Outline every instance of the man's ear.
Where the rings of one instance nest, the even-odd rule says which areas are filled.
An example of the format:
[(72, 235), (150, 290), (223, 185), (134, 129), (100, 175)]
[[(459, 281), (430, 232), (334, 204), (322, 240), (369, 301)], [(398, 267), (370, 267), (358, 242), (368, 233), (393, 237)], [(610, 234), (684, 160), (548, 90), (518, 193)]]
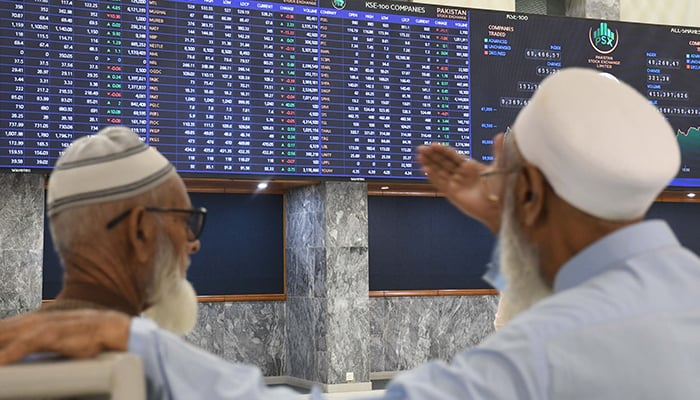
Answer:
[(543, 175), (536, 167), (526, 162), (525, 166), (518, 172), (518, 174), (515, 197), (517, 206), (521, 219), (521, 223), (526, 227), (532, 227), (542, 220), (545, 216), (546, 206), (546, 196), (547, 184)]
[(134, 207), (127, 220), (128, 228), (128, 239), (132, 249), (133, 249), (136, 260), (143, 263), (148, 261), (151, 255), (157, 232), (155, 225), (143, 206)]

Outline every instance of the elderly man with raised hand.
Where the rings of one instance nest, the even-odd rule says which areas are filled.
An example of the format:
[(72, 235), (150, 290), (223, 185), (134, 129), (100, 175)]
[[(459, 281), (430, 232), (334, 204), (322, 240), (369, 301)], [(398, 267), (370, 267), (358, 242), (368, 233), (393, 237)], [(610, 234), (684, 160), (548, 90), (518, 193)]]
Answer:
[[(488, 167), (464, 159), (452, 149), (436, 145), (419, 148), (419, 158), (427, 174), (455, 205), (499, 233), (500, 271), (505, 281), (507, 325), (475, 349), (457, 355), (450, 365), (435, 361), (401, 376), (393, 382), (397, 398), (457, 398), (456, 392), (466, 398), (571, 399), (615, 399), (700, 398), (698, 333), (700, 329), (700, 259), (680, 243), (664, 221), (642, 221), (649, 207), (680, 169), (680, 153), (675, 134), (662, 114), (633, 88), (587, 69), (565, 69), (544, 80), (525, 108), (518, 115), (508, 136), (500, 135), (495, 140), (500, 153), (494, 165)], [(430, 381), (430, 386), (415, 383)]]
[[(512, 125), (512, 134), (495, 139), (502, 149), (492, 167), (462, 159), (453, 149), (437, 145), (419, 148), (419, 158), (429, 176), (457, 207), (499, 232), (501, 272), (516, 316), (479, 346), (457, 354), (450, 363), (434, 361), (398, 376), (390, 383), (384, 395), (386, 399), (700, 399), (700, 345), (700, 259), (682, 246), (663, 221), (642, 221), (647, 209), (678, 171), (680, 160), (678, 144), (668, 122), (645, 98), (628, 85), (608, 79), (593, 70), (565, 69), (545, 79)], [(57, 351), (69, 355), (83, 355), (105, 348), (128, 349), (143, 357), (150, 376), (166, 375), (159, 382), (182, 385), (162, 398), (251, 399), (278, 398), (271, 392), (261, 390), (243, 398), (237, 390), (249, 371), (236, 366), (224, 368), (225, 362), (185, 346), (141, 320), (116, 313), (101, 315), (85, 311), (77, 313), (21, 316), (0, 322), (0, 363), (11, 362), (32, 351)], [(197, 390), (181, 384), (192, 376), (206, 377)], [(75, 331), (81, 324), (89, 329)], [(81, 342), (90, 352), (78, 348)], [(186, 365), (169, 367), (172, 362)]]

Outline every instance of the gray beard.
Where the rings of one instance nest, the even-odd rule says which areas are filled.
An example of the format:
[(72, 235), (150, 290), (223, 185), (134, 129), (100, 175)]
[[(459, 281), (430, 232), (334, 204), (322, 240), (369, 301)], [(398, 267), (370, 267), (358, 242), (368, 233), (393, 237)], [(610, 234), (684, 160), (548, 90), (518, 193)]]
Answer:
[(185, 276), (180, 276), (180, 269), (177, 265), (177, 256), (172, 245), (167, 238), (159, 240), (154, 269), (154, 276), (153, 285), (148, 295), (148, 302), (153, 305), (142, 313), (152, 319), (162, 328), (179, 335), (183, 335), (191, 332), (197, 321), (198, 302), (195, 291), (190, 282), (186, 280)]
[(540, 259), (534, 246), (528, 242), (517, 223), (515, 218), (513, 194), (512, 191), (506, 194), (502, 216), (502, 223), (499, 235), (501, 245), (500, 262), (501, 271), (506, 279), (506, 287), (501, 293), (497, 314), (494, 325), (498, 328), (542, 299), (551, 295), (553, 290), (545, 283), (540, 271)]

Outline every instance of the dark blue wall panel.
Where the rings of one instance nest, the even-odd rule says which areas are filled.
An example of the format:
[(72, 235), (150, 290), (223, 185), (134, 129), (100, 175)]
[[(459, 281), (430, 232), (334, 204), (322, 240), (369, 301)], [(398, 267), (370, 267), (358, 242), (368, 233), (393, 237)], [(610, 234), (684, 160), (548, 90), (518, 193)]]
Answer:
[[(481, 278), (492, 251), (493, 237), (481, 224), (463, 215), (443, 198), (371, 196), (369, 200), (369, 248), (370, 290), (413, 290), (490, 288)], [(284, 293), (283, 195), (206, 194), (194, 193), (190, 196), (194, 205), (207, 207), (209, 211), (207, 225), (203, 234), (201, 251), (192, 257), (192, 265), (187, 275), (200, 295), (235, 294), (263, 294)], [(667, 220), (683, 244), (695, 252), (700, 254), (700, 203), (654, 203), (647, 217)], [(47, 226), (45, 232), (43, 288), (43, 299), (54, 298), (61, 286), (62, 271), (50, 240), (50, 233)]]
[(494, 240), (490, 232), (478, 222), (463, 215), (443, 198), (417, 197), (388, 197), (378, 196), (369, 198), (368, 204), (369, 234), (369, 290), (410, 290), (491, 288), (481, 277), (490, 258)]
[[(192, 263), (188, 272), (188, 278), (193, 284), (198, 294), (205, 295), (238, 294), (284, 294), (284, 216), (282, 195), (217, 194), (190, 193), (192, 203), (195, 207), (204, 206), (209, 210), (205, 230), (200, 238), (202, 246), (200, 251), (192, 256)], [(62, 270), (52, 244), (46, 219), (44, 250), (43, 299), (50, 299), (56, 296), (62, 286)]]

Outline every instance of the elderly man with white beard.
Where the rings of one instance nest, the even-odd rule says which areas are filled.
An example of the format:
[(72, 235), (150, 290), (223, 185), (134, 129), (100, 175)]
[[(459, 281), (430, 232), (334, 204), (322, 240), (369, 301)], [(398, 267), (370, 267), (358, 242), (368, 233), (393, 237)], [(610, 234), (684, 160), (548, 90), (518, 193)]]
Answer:
[(67, 148), (56, 164), (47, 187), (47, 208), (54, 246), (64, 269), (63, 286), (55, 301), (43, 307), (42, 311), (77, 309), (111, 309), (135, 316), (143, 314), (152, 318), (163, 328), (181, 334), (189, 332), (196, 322), (198, 304), (194, 290), (185, 277), (190, 262), (189, 255), (198, 251), (200, 246), (199, 238), (205, 222), (206, 210), (192, 208), (183, 183), (170, 162), (143, 142), (128, 128), (116, 126), (104, 129), (96, 135), (79, 138)]
[[(499, 290), (499, 300), (494, 325), (497, 330), (518, 314), (543, 298), (551, 294), (551, 289), (546, 285), (538, 271), (537, 251), (525, 239), (513, 221), (514, 199), (511, 192), (500, 198), (504, 182), (501, 176), (508, 169), (498, 164), (503, 161), (502, 151), (505, 141), (510, 135), (510, 128), (503, 134), (497, 135), (494, 139), (494, 164), (489, 166), (466, 159), (449, 147), (438, 145), (420, 146), (418, 158), (434, 186), (444, 194), (450, 202), (464, 213), (480, 221), (498, 237), (492, 260), (483, 278)], [(508, 157), (519, 157), (516, 153)]]
[[(591, 70), (573, 68), (562, 70), (545, 79), (513, 123), (511, 134), (496, 136), (496, 162), (489, 166), (464, 159), (447, 146), (435, 145), (419, 148), (419, 159), (430, 179), (460, 210), (478, 219), (499, 235), (500, 270), (506, 281), (505, 290), (514, 318), (479, 345), (456, 354), (450, 362), (434, 360), (392, 379), (383, 397), (387, 399), (443, 400), (474, 399), (700, 399), (700, 345), (700, 258), (682, 246), (664, 221), (642, 220), (649, 207), (678, 171), (681, 153), (673, 131), (661, 113), (630, 85), (608, 79)], [(162, 399), (277, 399), (281, 392), (267, 389), (243, 366), (228, 363), (183, 343), (139, 319), (118, 313), (54, 312), (0, 320), (0, 364), (12, 362), (33, 351), (53, 351), (72, 356), (86, 356), (102, 349), (128, 350), (142, 357), (150, 379), (173, 386)]]
[[(120, 315), (111, 311), (134, 317), (129, 346), (154, 355), (144, 358), (149, 399), (194, 398), (209, 377), (204, 374), (182, 372), (200, 362), (206, 363), (210, 358), (185, 359), (158, 353), (166, 342), (177, 348), (190, 346), (177, 336), (191, 331), (196, 323), (198, 305), (195, 291), (186, 276), (191, 254), (198, 251), (207, 213), (205, 208), (193, 208), (184, 183), (171, 163), (154, 148), (148, 146), (128, 127), (114, 126), (103, 129), (93, 136), (86, 136), (75, 140), (58, 160), (50, 177), (47, 190), (47, 208), (54, 246), (64, 268), (63, 287), (56, 299), (37, 312), (25, 316), (31, 320), (47, 317), (65, 326), (78, 316), (97, 321), (104, 317)], [(240, 398), (254, 398), (263, 385), (261, 372), (256, 367), (231, 364), (227, 370), (232, 375), (227, 380)], [(116, 328), (92, 329), (88, 326), (74, 324), (71, 332), (96, 338), (103, 345), (115, 337), (129, 332)], [(89, 355), (96, 351), (95, 344), (78, 340), (77, 356)], [(295, 392), (281, 388), (266, 393), (286, 399)], [(56, 328), (44, 332), (55, 337), (69, 337)], [(142, 336), (141, 340), (134, 338), (136, 329)], [(93, 310), (99, 310), (99, 314), (91, 316)], [(167, 359), (168, 365), (158, 363)]]

